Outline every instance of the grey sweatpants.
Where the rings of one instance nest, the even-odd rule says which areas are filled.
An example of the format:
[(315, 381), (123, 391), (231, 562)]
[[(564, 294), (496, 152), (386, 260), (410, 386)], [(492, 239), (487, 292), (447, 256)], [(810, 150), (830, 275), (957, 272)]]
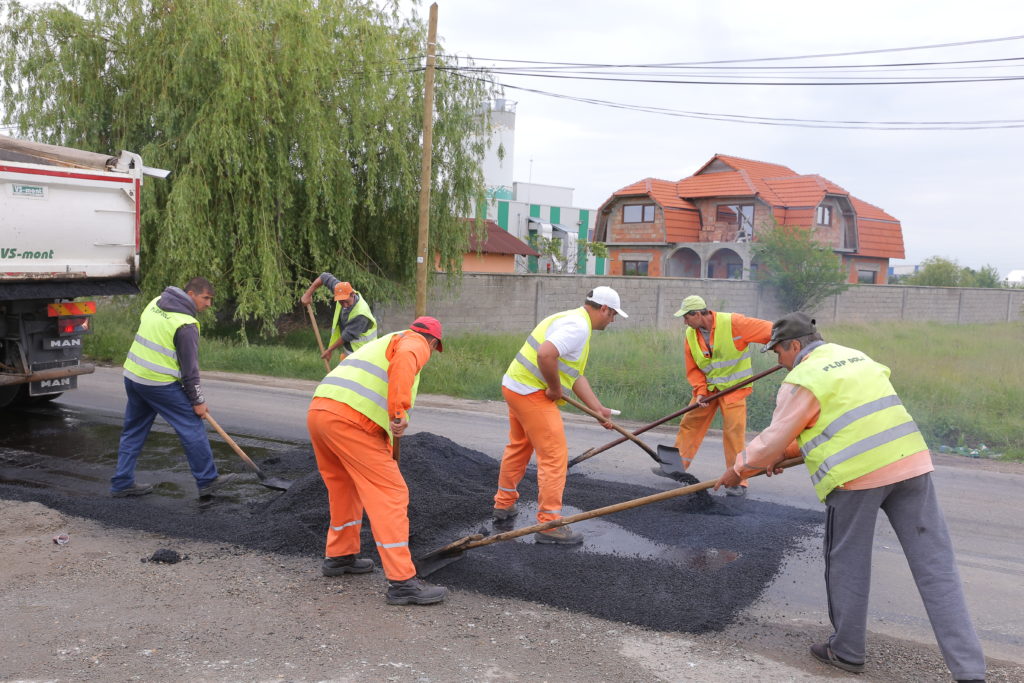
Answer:
[(830, 619), (834, 630), (830, 643), (833, 652), (844, 660), (859, 663), (865, 661), (866, 625), (874, 532), (878, 509), (885, 511), (902, 547), (947, 666), (956, 679), (984, 679), (985, 661), (980, 642), (968, 613), (947, 527), (936, 497), (931, 475), (927, 473), (892, 485), (866, 490), (833, 490), (826, 498), (827, 511), (824, 543), (825, 579)]

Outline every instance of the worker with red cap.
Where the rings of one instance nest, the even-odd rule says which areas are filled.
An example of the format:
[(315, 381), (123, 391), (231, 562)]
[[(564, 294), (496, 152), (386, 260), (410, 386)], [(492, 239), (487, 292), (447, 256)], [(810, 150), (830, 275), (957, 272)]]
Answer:
[(341, 349), (339, 361), (368, 343), (377, 338), (378, 326), (369, 305), (361, 294), (353, 288), (349, 282), (341, 281), (329, 272), (324, 272), (314, 280), (299, 300), (305, 306), (311, 305), (313, 293), (322, 285), (332, 291), (336, 303), (331, 328), (331, 336), (327, 347), (322, 354), (322, 358), (329, 361), (335, 349)]
[(420, 373), (434, 350), (442, 351), (442, 325), (437, 319), (425, 316), (417, 318), (408, 329), (388, 334), (358, 349), (339, 363), (321, 382), (308, 409), (307, 423), (319, 471), (328, 490), (330, 519), (322, 571), (324, 577), (373, 572), (373, 560), (360, 557), (360, 533), (364, 511), (368, 517), (388, 584), (386, 599), (389, 605), (430, 604), (442, 601), (448, 590), (419, 579), (409, 551), (408, 488), (393, 454), (393, 439), (401, 437), (408, 425), (408, 412), (415, 403)]
[[(499, 521), (510, 520), (518, 514), (518, 487), (533, 453), (537, 453), (538, 508), (537, 521), (543, 523), (561, 518), (563, 493), (568, 463), (568, 448), (562, 420), (558, 407), (564, 392), (573, 391), (584, 404), (607, 419), (612, 411), (601, 404), (584, 374), (589, 355), (592, 330), (605, 330), (617, 316), (628, 317), (622, 309), (619, 294), (609, 286), (599, 286), (590, 291), (581, 307), (553, 314), (540, 322), (530, 335), (508, 368), (502, 382), (502, 392), (509, 409), (510, 435), (502, 457), (492, 516)], [(583, 542), (583, 534), (562, 526), (533, 534), (537, 543), (575, 545)]]

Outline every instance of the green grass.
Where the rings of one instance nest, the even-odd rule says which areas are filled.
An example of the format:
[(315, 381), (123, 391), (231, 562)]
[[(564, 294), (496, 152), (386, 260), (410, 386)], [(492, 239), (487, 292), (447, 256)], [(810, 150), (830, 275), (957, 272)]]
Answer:
[[(1007, 458), (1024, 461), (1024, 356), (1020, 351), (1022, 326), (1014, 323), (960, 326), (931, 323), (885, 323), (873, 325), (840, 325), (822, 329), (825, 339), (859, 349), (892, 369), (892, 382), (933, 448), (984, 445)], [(605, 405), (621, 410), (623, 419), (651, 422), (685, 406), (691, 393), (683, 372), (681, 331), (608, 331), (595, 333), (586, 376)], [(445, 340), (445, 353), (436, 354), (422, 373), (421, 392), (466, 398), (500, 400), (500, 379), (529, 331), (518, 334), (451, 333)], [(227, 327), (216, 327), (204, 316), (201, 361), (202, 369), (317, 380), (325, 374), (312, 331), (307, 326), (296, 328), (276, 339), (243, 344)], [(94, 334), (86, 338), (85, 353), (96, 360), (121, 364), (133, 336), (143, 302), (138, 297), (101, 302), (95, 319)], [(752, 433), (764, 428), (770, 421), (777, 391), (786, 371), (781, 371), (759, 381), (748, 403), (748, 429)], [(753, 353), (755, 373), (775, 365), (775, 354)]]

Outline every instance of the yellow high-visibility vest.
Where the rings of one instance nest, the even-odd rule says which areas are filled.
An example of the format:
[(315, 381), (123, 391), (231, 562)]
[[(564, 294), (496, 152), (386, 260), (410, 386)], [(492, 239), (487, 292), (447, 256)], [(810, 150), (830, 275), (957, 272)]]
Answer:
[[(409, 329), (386, 335), (365, 345), (347, 357), (322, 380), (314, 393), (314, 397), (325, 397), (346, 404), (367, 417), (382, 428), (392, 440), (388, 407), (388, 392), (389, 380), (387, 372), (390, 364), (386, 354), (390, 341), (397, 335), (414, 334)], [(411, 391), (410, 411), (415, 403), (420, 377), (418, 372)]]
[(815, 425), (803, 431), (797, 438), (818, 497), (822, 501), (835, 488), (907, 456), (926, 450), (927, 446), (914, 421), (901, 402), (889, 380), (890, 368), (872, 360), (863, 352), (829, 343), (814, 348), (789, 374), (783, 382), (804, 387), (814, 394), (820, 405), (820, 415)]
[(174, 337), (178, 328), (186, 324), (195, 324), (199, 329), (199, 323), (194, 316), (183, 313), (165, 311), (157, 306), (160, 297), (156, 297), (146, 306), (140, 318), (140, 325), (128, 353), (124, 365), (124, 370), (145, 384), (169, 383), (175, 381), (180, 381), (181, 374), (174, 341)]
[[(378, 325), (369, 306), (359, 292), (354, 292), (358, 297), (357, 301), (350, 312), (348, 319), (360, 316), (364, 316), (370, 320), (371, 324), (370, 328), (359, 337), (349, 342), (354, 352), (366, 344), (377, 339)], [(343, 307), (339, 301), (336, 305), (332, 322), (332, 332), (328, 346), (332, 345), (342, 336), (338, 325)]]
[(584, 307), (555, 313), (542, 320), (532, 332), (511, 363), (506, 372), (513, 380), (538, 389), (547, 389), (547, 383), (538, 366), (538, 350), (545, 340), (547, 330), (555, 320), (568, 316), (579, 316), (585, 321), (588, 331), (587, 339), (579, 359), (572, 361), (558, 358), (558, 366), (560, 382), (564, 390), (571, 390), (577, 379), (583, 375), (589, 355), (592, 332), (592, 322)]
[(715, 313), (715, 329), (710, 344), (711, 356), (707, 357), (701, 349), (697, 337), (697, 330), (688, 326), (685, 335), (693, 359), (699, 369), (704, 373), (709, 390), (723, 390), (735, 385), (753, 375), (750, 346), (742, 350), (737, 347), (732, 331), (732, 313)]

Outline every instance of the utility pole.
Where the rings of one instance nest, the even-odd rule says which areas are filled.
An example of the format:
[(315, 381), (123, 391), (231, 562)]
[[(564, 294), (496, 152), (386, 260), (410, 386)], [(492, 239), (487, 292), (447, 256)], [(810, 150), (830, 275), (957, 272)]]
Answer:
[(432, 130), (434, 91), (435, 57), (438, 7), (436, 2), (430, 6), (425, 79), (421, 175), (421, 184), (419, 202), (419, 214), (416, 281), (416, 317), (426, 315), (427, 276), (429, 267), (428, 258), (432, 152)]

